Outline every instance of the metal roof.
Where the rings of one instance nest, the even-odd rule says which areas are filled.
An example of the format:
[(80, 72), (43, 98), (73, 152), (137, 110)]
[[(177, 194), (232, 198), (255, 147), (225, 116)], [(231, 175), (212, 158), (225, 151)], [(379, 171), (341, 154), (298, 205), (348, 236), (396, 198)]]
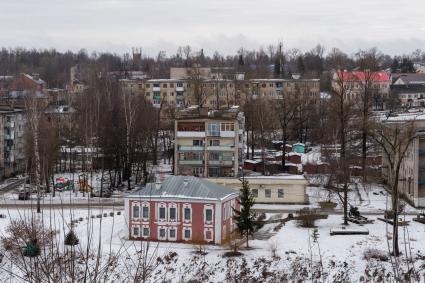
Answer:
[(204, 179), (191, 176), (170, 176), (162, 183), (148, 183), (145, 187), (138, 191), (127, 196), (129, 198), (168, 198), (189, 199), (212, 200), (222, 200), (232, 195), (239, 195), (236, 191), (208, 181)]

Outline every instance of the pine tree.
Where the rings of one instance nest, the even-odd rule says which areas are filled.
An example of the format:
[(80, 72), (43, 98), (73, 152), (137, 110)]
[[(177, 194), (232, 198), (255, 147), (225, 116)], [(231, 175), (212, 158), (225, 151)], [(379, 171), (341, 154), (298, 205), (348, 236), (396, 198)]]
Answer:
[(74, 246), (79, 244), (79, 240), (74, 231), (72, 230), (71, 230), (66, 234), (65, 239), (65, 245)]
[(256, 227), (256, 224), (254, 218), (255, 216), (252, 208), (255, 202), (249, 186), (248, 181), (244, 180), (242, 182), (242, 187), (239, 202), (240, 206), (240, 210), (234, 209), (235, 214), (234, 219), (236, 222), (238, 232), (242, 235), (246, 237), (246, 247), (249, 248), (248, 240), (249, 242), (249, 236), (252, 235)]

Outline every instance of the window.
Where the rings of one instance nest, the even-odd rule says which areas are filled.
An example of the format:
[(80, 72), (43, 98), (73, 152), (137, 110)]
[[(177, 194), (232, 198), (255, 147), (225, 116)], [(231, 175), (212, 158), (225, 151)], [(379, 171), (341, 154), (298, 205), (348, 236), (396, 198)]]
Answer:
[(210, 140), (209, 143), (210, 146), (219, 146), (220, 144), (220, 140)]
[(143, 218), (149, 218), (149, 207), (145, 206), (143, 208), (142, 215), (143, 213)]
[(191, 230), (187, 229), (185, 229), (184, 232), (184, 239), (191, 239)]
[(234, 131), (234, 124), (232, 123), (221, 123), (221, 131)]
[(258, 196), (258, 189), (252, 189), (252, 193), (253, 197), (257, 198)]
[(267, 198), (271, 198), (271, 190), (269, 189), (265, 189), (265, 197)]
[(143, 229), (143, 236), (145, 237), (149, 237), (150, 233), (149, 228), (145, 227)]
[(133, 235), (137, 237), (138, 235), (139, 237), (139, 227), (133, 227)]
[(150, 92), (146, 92), (145, 94), (146, 96), (150, 96)]
[(205, 239), (208, 240), (212, 240), (212, 231), (208, 230), (205, 232)]
[(184, 208), (184, 220), (191, 220), (191, 209), (189, 208)]
[(172, 92), (171, 91), (170, 96), (174, 96), (174, 92)]
[(220, 173), (220, 168), (211, 167), (207, 169), (209, 170), (208, 171), (209, 177), (219, 177)]
[(212, 220), (212, 209), (206, 209), (205, 212), (205, 218), (206, 222), (211, 222)]
[(161, 228), (160, 230), (159, 228), (159, 237), (161, 238), (165, 238), (166, 237), (166, 233), (165, 229)]
[(169, 237), (172, 238), (176, 238), (176, 230), (174, 229), (170, 229), (169, 232)]
[(282, 189), (278, 189), (278, 198), (283, 198), (284, 196), (284, 190)]
[(193, 140), (193, 146), (203, 146), (203, 140)]
[(133, 206), (133, 217), (135, 218), (139, 218), (140, 216), (140, 207), (138, 206)]
[(177, 83), (176, 86), (179, 87), (183, 87), (183, 83)]
[(159, 210), (159, 218), (161, 219), (165, 219), (165, 214), (166, 210), (165, 212), (165, 207), (160, 207)]
[(176, 220), (176, 208), (172, 207), (169, 212), (170, 214), (169, 216), (170, 220)]
[(209, 123), (208, 126), (208, 135), (211, 136), (220, 136), (220, 124), (218, 123)]
[(209, 160), (217, 161), (220, 160), (220, 153), (216, 152), (210, 152), (209, 155)]
[(193, 167), (192, 170), (194, 176), (203, 176), (204, 170), (204, 168), (202, 167)]
[(163, 87), (166, 88), (167, 88), (167, 84), (163, 84)]
[(174, 86), (174, 84), (172, 83), (170, 83), (170, 88), (173, 88)]

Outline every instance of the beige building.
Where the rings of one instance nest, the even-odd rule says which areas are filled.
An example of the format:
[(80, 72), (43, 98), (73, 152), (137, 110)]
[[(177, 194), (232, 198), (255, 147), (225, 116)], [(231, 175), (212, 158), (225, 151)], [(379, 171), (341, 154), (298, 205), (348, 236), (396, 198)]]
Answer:
[[(406, 199), (416, 207), (425, 207), (425, 115), (411, 114), (406, 114), (406, 115), (394, 117), (390, 117), (386, 122), (403, 122), (414, 121), (414, 125), (416, 128), (417, 135), (406, 153), (405, 157), (402, 162), (399, 175), (399, 191)], [(383, 157), (382, 173), (385, 179), (388, 175), (388, 161)]]
[(239, 165), (240, 158), (243, 158), (242, 151), (244, 120), (243, 112), (239, 112), (237, 107), (227, 110), (222, 110), (210, 111), (206, 108), (193, 107), (176, 112), (175, 129), (175, 154), (174, 175), (190, 175), (202, 177), (230, 177), (238, 175)]
[(187, 95), (187, 84), (184, 80), (166, 79), (154, 79), (145, 81), (145, 86), (144, 90), (146, 99), (152, 103), (156, 107), (161, 107), (161, 102), (167, 104), (165, 105), (173, 106), (177, 108), (185, 107), (186, 103)]
[[(303, 175), (282, 175), (280, 176), (249, 176), (245, 178), (248, 182), (253, 195), (254, 195), (256, 203), (268, 203), (291, 204), (308, 204), (308, 196), (306, 193), (306, 189), (308, 182)], [(236, 190), (240, 190), (242, 186), (241, 178), (208, 178), (208, 181), (232, 188)]]

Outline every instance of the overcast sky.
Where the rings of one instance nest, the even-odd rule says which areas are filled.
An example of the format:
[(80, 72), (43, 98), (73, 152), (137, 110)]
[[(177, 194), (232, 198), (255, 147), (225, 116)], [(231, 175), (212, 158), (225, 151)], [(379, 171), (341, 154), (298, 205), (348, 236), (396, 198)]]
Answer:
[(360, 48), (377, 47), (384, 52), (392, 54), (409, 53), (418, 48), (425, 50), (425, 0), (396, 1), (392, 0), (212, 0), (207, 1), (201, 0), (0, 0), (0, 46), (10, 47), (45, 48), (55, 48), (61, 51), (82, 49), (122, 53), (131, 51), (132, 46), (142, 47), (144, 54), (154, 55), (160, 50), (165, 50), (168, 55), (175, 53), (178, 46), (188, 44), (197, 49), (202, 48), (210, 55), (216, 50), (225, 54), (234, 54), (242, 46), (249, 49), (264, 47), (279, 40), (283, 40), (285, 49), (296, 48), (303, 50), (311, 49), (318, 43), (324, 44), (327, 50), (335, 46), (351, 54)]

